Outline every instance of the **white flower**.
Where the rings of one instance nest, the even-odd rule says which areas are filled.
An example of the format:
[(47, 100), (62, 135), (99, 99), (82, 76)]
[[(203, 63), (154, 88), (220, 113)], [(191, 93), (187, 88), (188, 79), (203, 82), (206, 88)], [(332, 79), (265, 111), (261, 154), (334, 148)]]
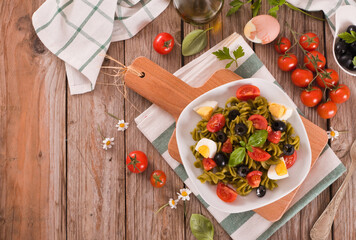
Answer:
[(114, 145), (114, 138), (105, 138), (103, 141), (103, 149), (107, 150), (113, 147), (111, 146)]
[(128, 123), (123, 120), (119, 120), (117, 124), (116, 125), (117, 129), (118, 127), (118, 131), (125, 131), (128, 127), (129, 123)]
[(172, 209), (176, 209), (177, 208), (177, 204), (179, 201), (179, 199), (173, 200), (175, 199), (170, 198), (169, 201), (169, 205), (171, 208)]
[(190, 199), (189, 194), (190, 196), (191, 192), (189, 189), (185, 188), (181, 189), (180, 188), (180, 193), (176, 193), (178, 194), (178, 199), (180, 199), (184, 201), (188, 200), (189, 201)]
[(339, 134), (339, 132), (335, 130), (331, 127), (330, 126), (331, 131), (327, 131), (328, 139), (331, 139), (332, 142), (333, 140), (338, 138)]

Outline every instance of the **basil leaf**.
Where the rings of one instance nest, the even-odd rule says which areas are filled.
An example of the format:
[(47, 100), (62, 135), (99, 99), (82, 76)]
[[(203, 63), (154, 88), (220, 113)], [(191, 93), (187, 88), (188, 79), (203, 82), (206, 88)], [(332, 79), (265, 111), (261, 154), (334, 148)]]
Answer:
[(241, 141), (239, 142), (242, 147), (245, 147), (246, 145), (247, 144), (243, 141)]
[(255, 147), (261, 147), (265, 142), (267, 138), (268, 134), (269, 133), (265, 130), (259, 130), (250, 136), (250, 137), (248, 141), (248, 145)]
[(196, 239), (201, 240), (213, 240), (214, 234), (214, 228), (210, 220), (203, 216), (204, 215), (196, 214), (192, 214), (190, 220), (190, 228), (192, 232)]
[(232, 167), (233, 167), (239, 164), (244, 160), (246, 152), (244, 147), (240, 147), (236, 149), (231, 153), (228, 165)]
[(198, 29), (191, 32), (185, 37), (182, 43), (182, 52), (183, 56), (190, 56), (195, 54), (201, 51), (206, 47), (207, 43), (207, 37), (206, 32), (212, 29), (213, 28), (208, 28), (210, 29), (204, 30)]
[(253, 152), (253, 150), (251, 146), (249, 145), (246, 146), (246, 147), (249, 152)]

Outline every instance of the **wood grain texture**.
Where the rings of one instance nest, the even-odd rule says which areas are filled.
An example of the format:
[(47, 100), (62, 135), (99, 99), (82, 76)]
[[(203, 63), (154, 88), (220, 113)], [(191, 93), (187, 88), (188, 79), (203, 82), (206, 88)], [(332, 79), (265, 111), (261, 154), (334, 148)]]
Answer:
[(31, 23), (31, 15), (38, 8), (41, 1), (14, 1), (0, 1), (0, 122), (1, 126), (0, 137), (0, 239), (64, 239), (66, 235), (66, 195), (65, 126), (65, 76), (64, 65), (44, 47), (36, 36)]

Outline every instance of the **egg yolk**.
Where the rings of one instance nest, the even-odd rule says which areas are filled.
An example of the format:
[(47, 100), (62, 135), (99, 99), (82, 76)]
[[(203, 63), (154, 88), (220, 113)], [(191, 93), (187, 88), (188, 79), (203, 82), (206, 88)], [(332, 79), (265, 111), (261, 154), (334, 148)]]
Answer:
[(275, 103), (271, 103), (270, 105), (269, 103), (269, 110), (274, 117), (279, 118), (281, 117), (285, 114), (286, 110), (287, 110), (285, 106)]
[(212, 107), (206, 106), (207, 107), (202, 107), (197, 110), (197, 112), (203, 119), (208, 120), (209, 120), (212, 114), (214, 109)]
[(285, 163), (282, 161), (280, 161), (276, 166), (275, 170), (277, 174), (277, 175), (282, 176), (287, 174), (288, 173), (287, 170)]
[(198, 152), (205, 158), (208, 158), (209, 156), (210, 151), (208, 147), (209, 146), (203, 145), (198, 148)]

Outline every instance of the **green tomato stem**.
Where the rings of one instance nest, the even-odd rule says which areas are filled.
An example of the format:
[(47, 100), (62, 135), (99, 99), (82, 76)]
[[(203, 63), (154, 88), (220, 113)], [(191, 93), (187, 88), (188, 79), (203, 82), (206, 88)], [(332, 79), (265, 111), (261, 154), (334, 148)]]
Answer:
[(286, 1), (285, 5), (293, 10), (299, 11), (300, 12), (315, 19), (322, 21), (325, 21), (325, 19), (317, 17), (314, 16), (302, 10), (287, 2)]

